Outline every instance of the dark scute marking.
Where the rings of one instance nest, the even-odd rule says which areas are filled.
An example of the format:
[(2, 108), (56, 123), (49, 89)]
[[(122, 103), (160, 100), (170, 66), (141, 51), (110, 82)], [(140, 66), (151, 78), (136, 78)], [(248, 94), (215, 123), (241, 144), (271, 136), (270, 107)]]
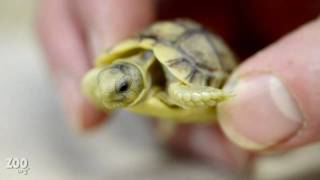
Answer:
[(148, 34), (139, 34), (138, 39), (139, 37), (140, 42), (141, 41), (146, 38), (154, 39), (154, 40), (158, 41), (158, 37), (156, 35)]
[(197, 73), (199, 72), (195, 69), (192, 69), (188, 75), (187, 74), (186, 79), (190, 80), (188, 81), (192, 83), (194, 80), (196, 73)]
[[(196, 34), (200, 34), (205, 36), (206, 41), (207, 41), (214, 52), (218, 57), (218, 59), (221, 65), (221, 60), (220, 54), (216, 48), (208, 38), (209, 32), (204, 29), (197, 29), (192, 31), (187, 32), (182, 36), (179, 39), (179, 41), (189, 38)], [(178, 44), (178, 48), (181, 52), (190, 58), (195, 62), (195, 65), (201, 68), (211, 72), (219, 69), (216, 69), (218, 68), (213, 69), (203, 64), (199, 63), (198, 64), (195, 60), (197, 57), (192, 56), (191, 54), (180, 46), (180, 44)], [(201, 53), (200, 51), (199, 53)]]
[(196, 65), (197, 66), (201, 68), (202, 69), (204, 69), (211, 72), (219, 69), (217, 68), (212, 68), (200, 63), (195, 63)]
[(216, 77), (212, 76), (207, 76), (205, 81), (205, 85), (208, 86), (210, 86), (211, 81)]
[(234, 71), (233, 70), (228, 68), (229, 69), (225, 69), (225, 72), (229, 74), (230, 74)]
[(193, 56), (188, 53), (190, 52), (185, 51), (180, 45), (177, 49), (189, 59), (192, 59), (188, 61), (191, 66), (195, 69), (199, 68), (207, 71), (209, 71), (205, 73), (207, 74), (211, 74), (212, 71), (217, 70), (215, 69), (210, 68), (203, 64), (199, 63), (197, 63), (197, 62)]
[(189, 61), (187, 59), (183, 58), (179, 58), (177, 59), (173, 59), (168, 61), (168, 65), (171, 67), (178, 65), (182, 63), (188, 63), (189, 65)]
[(176, 44), (177, 44), (181, 41), (185, 39), (187, 39), (191, 37), (196, 34), (202, 34), (206, 31), (205, 30), (201, 28), (196, 28), (198, 29), (190, 29), (188, 30), (177, 38), (174, 42)]
[[(223, 59), (224, 54), (223, 54), (219, 51), (217, 49), (213, 41), (209, 40), (211, 39), (215, 39), (213, 38), (208, 37), (210, 36), (210, 33), (209, 32), (205, 32), (204, 34), (206, 38), (206, 40), (210, 46), (210, 47), (214, 52), (217, 56), (217, 58), (219, 62), (220, 65), (223, 66), (224, 66), (223, 60), (224, 58)], [(227, 69), (226, 67), (222, 67), (223, 70)]]

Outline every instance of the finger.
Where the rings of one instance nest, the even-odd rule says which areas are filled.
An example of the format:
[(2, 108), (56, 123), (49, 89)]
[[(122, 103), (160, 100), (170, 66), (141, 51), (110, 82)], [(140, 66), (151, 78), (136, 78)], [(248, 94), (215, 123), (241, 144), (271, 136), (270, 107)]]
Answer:
[(139, 31), (152, 22), (154, 18), (154, 7), (153, 0), (140, 0), (136, 1), (128, 0), (99, 0), (85, 1), (73, 0), (75, 9), (76, 9), (80, 18), (81, 23), (84, 27), (86, 32), (88, 43), (91, 45), (87, 45), (89, 51), (90, 56), (89, 61), (90, 65), (94, 61), (95, 57), (107, 48), (113, 45), (119, 41), (130, 36)]
[(218, 106), (218, 116), (221, 126), (228, 137), (235, 143), (245, 148), (254, 150), (277, 149), (288, 149), (320, 140), (320, 80), (319, 76), (320, 72), (320, 53), (319, 49), (320, 43), (320, 21), (317, 19), (304, 26), (248, 59), (234, 74), (226, 86), (226, 90), (232, 90), (236, 94), (235, 98), (229, 100), (223, 103)]
[(228, 140), (226, 138), (217, 124), (203, 125), (189, 125), (186, 124), (178, 126), (175, 132), (167, 142), (167, 146), (171, 149), (174, 154), (180, 155), (184, 155), (190, 157), (190, 155), (196, 158), (200, 159), (213, 165), (217, 168), (219, 168), (238, 173), (244, 173), (250, 169), (253, 156), (244, 150), (236, 146)]
[(87, 51), (85, 45), (86, 42), (84, 37), (84, 33), (77, 22), (75, 18), (73, 18), (67, 3), (69, 1), (59, 0), (54, 1), (48, 0), (42, 2), (40, 9), (38, 23), (38, 28), (40, 39), (46, 53), (50, 70), (51, 70), (52, 76), (58, 87), (66, 113), (73, 124), (82, 128), (86, 128), (94, 126), (103, 120), (105, 116), (105, 114), (96, 110), (92, 105), (90, 105), (82, 95), (80, 91), (80, 82), (83, 75), (89, 68), (88, 57)]
[(148, 25), (154, 20), (155, 16), (155, 7), (153, 0), (94, 0), (90, 1), (77, 1), (77, 7), (79, 10), (82, 21), (86, 24), (87, 30), (90, 34), (90, 38), (93, 43), (95, 53), (99, 53), (106, 48), (112, 46), (117, 42), (134, 34), (140, 31)]

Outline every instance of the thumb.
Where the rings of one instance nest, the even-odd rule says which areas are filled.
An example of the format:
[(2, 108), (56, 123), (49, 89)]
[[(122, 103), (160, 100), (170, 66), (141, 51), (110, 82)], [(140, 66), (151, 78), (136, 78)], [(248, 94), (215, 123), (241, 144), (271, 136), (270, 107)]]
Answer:
[(318, 19), (304, 26), (248, 59), (233, 75), (227, 84), (225, 88), (233, 91), (236, 95), (234, 98), (222, 103), (218, 107), (218, 116), (220, 125), (227, 136), (235, 143), (247, 149), (256, 150), (275, 149), (280, 150), (286, 150), (320, 140), (320, 53), (319, 49), (320, 45), (320, 20)]

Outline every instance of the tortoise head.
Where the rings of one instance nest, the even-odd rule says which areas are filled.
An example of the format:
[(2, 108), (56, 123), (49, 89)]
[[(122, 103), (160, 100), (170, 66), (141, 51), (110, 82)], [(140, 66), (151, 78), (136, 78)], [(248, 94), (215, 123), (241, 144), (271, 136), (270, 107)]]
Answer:
[(132, 64), (125, 62), (120, 62), (115, 64), (108, 66), (100, 71), (97, 76), (97, 89), (96, 94), (102, 102), (102, 104), (105, 108), (110, 109), (122, 107), (126, 107), (132, 104), (139, 96), (145, 88), (144, 80), (139, 68)]

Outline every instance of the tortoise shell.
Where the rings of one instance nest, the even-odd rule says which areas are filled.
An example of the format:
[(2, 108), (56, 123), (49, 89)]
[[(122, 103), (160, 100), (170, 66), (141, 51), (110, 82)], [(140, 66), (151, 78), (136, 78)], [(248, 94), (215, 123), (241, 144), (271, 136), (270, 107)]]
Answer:
[(157, 60), (175, 77), (179, 80), (187, 84), (205, 86), (221, 87), (225, 79), (236, 66), (235, 58), (230, 49), (225, 44), (221, 38), (208, 31), (198, 24), (192, 21), (179, 19), (175, 21), (165, 21), (156, 23), (152, 25), (136, 37), (123, 42), (116, 46), (108, 52), (97, 59), (96, 64), (98, 66), (112, 63), (115, 60), (119, 58), (129, 56), (143, 49), (146, 50), (152, 50)]

